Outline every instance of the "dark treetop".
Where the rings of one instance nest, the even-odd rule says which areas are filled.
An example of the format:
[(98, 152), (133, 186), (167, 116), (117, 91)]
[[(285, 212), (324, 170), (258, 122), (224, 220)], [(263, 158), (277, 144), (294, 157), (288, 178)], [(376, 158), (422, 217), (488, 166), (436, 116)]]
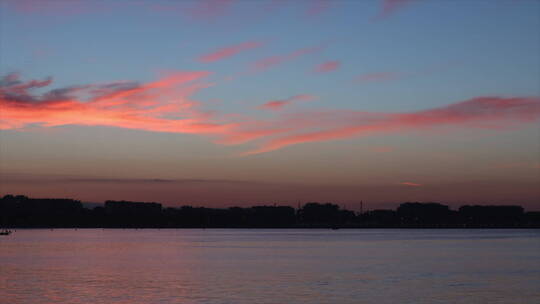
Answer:
[(7, 195), (0, 199), (0, 228), (168, 228), (540, 228), (540, 212), (525, 212), (521, 206), (475, 206), (465, 205), (454, 211), (444, 204), (411, 202), (403, 203), (395, 210), (376, 210), (360, 213), (344, 209), (335, 204), (310, 202), (297, 209), (287, 206), (257, 206), (245, 208), (233, 207), (224, 209), (184, 206), (177, 208), (164, 208), (158, 203), (119, 201), (106, 201), (104, 205), (91, 209), (85, 208), (80, 201), (69, 199), (34, 199), (19, 195)]

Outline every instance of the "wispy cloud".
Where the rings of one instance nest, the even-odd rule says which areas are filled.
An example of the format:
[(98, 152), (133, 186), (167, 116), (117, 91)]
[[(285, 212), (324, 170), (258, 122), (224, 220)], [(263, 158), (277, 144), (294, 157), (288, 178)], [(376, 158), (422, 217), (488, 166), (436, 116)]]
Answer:
[(146, 178), (96, 178), (67, 178), (54, 180), (59, 182), (76, 183), (120, 183), (135, 184), (140, 183), (144, 184), (163, 183), (188, 184), (198, 184), (209, 183), (214, 184), (235, 183), (239, 183), (244, 184), (253, 182), (237, 180), (215, 179), (192, 179), (188, 178), (178, 179), (147, 178)]
[(184, 17), (192, 21), (209, 24), (224, 19), (234, 13), (234, 7), (238, 0), (187, 0), (185, 1), (131, 1), (135, 3), (127, 2), (131, 5), (139, 5), (141, 8), (162, 14)]
[(356, 77), (355, 76), (354, 82), (358, 83), (375, 82), (384, 82), (396, 80), (402, 77), (402, 74), (398, 72), (377, 72), (375, 73), (368, 73), (360, 75)]
[(54, 174), (41, 175), (37, 174), (11, 173), (1, 172), (0, 177), (3, 183), (50, 183), (99, 184), (254, 184), (259, 183), (254, 181), (227, 179), (210, 179), (188, 178), (123, 178), (111, 177), (89, 176), (64, 175)]
[(299, 101), (308, 101), (312, 100), (316, 98), (316, 96), (304, 94), (303, 95), (299, 95), (293, 96), (289, 98), (281, 100), (275, 100), (269, 101), (259, 106), (260, 109), (273, 110), (279, 110), (286, 106)]
[(250, 71), (253, 72), (262, 71), (294, 59), (301, 56), (313, 53), (318, 52), (325, 48), (324, 44), (319, 46), (311, 47), (299, 49), (290, 53), (282, 55), (277, 55), (263, 58), (255, 62), (251, 65)]
[(516, 168), (523, 169), (540, 169), (540, 161), (527, 162), (523, 161), (518, 161), (516, 162), (503, 162), (499, 163), (494, 166), (495, 168), (506, 169), (512, 169)]
[(392, 133), (416, 130), (422, 130), (445, 126), (453, 126), (469, 128), (489, 129), (497, 131), (514, 127), (519, 124), (534, 122), (540, 118), (540, 97), (521, 98), (479, 97), (443, 107), (408, 113), (381, 113), (350, 111), (339, 111), (307, 112), (299, 114), (292, 120), (285, 120), (273, 123), (282, 127), (294, 126), (294, 134), (286, 133), (263, 142), (258, 148), (244, 153), (245, 155), (263, 153), (279, 149), (291, 145), (302, 143), (325, 141), (378, 133)]
[(393, 14), (414, 2), (419, 1), (417, 0), (380, 0), (381, 6), (381, 8), (378, 14), (374, 19), (375, 20), (385, 18)]
[(255, 48), (261, 47), (263, 44), (260, 42), (249, 41), (251, 42), (246, 42), (239, 44), (234, 45), (221, 48), (214, 51), (210, 53), (203, 55), (198, 58), (198, 61), (206, 63), (213, 62), (223, 59), (231, 57), (243, 51)]
[(374, 152), (381, 153), (386, 153), (394, 151), (395, 149), (394, 147), (386, 146), (377, 146), (373, 147), (370, 147), (369, 150)]
[(340, 61), (328, 61), (326, 62), (325, 62), (316, 66), (314, 70), (314, 72), (319, 73), (325, 73), (337, 70), (340, 66), (341, 65)]
[[(124, 81), (101, 84), (90, 84), (53, 89), (37, 94), (36, 89), (42, 90), (51, 85), (53, 79), (23, 81), (18, 74), (10, 74), (0, 79), (0, 129), (19, 129), (33, 125), (48, 127), (67, 125), (108, 126), (159, 132), (187, 133), (214, 136), (218, 143), (227, 144), (255, 143), (256, 147), (243, 154), (264, 153), (300, 143), (317, 142), (382, 133), (388, 134), (419, 130), (428, 130), (448, 126), (499, 131), (538, 121), (540, 117), (540, 97), (479, 97), (440, 107), (415, 112), (393, 113), (346, 110), (329, 110), (290, 112), (274, 111), (275, 115), (267, 119), (237, 114), (222, 114), (218, 112), (201, 110), (201, 102), (191, 99), (193, 94), (211, 85), (203, 80), (211, 73), (203, 71), (169, 73), (153, 82), (143, 83)], [(276, 110), (295, 102), (314, 99), (313, 95), (297, 95), (287, 99), (270, 101), (261, 108)]]
[(418, 187), (422, 186), (422, 184), (411, 182), (401, 182), (398, 184), (411, 187)]
[(327, 11), (334, 5), (335, 5), (335, 1), (325, 0), (313, 0), (308, 2), (309, 4), (308, 8), (306, 12), (308, 16), (317, 16)]
[(95, 3), (98, 1), (72, 0), (68, 1), (50, 0), (4, 0), (3, 3), (9, 8), (17, 11), (21, 13), (31, 14), (64, 15), (75, 15), (102, 10), (110, 6), (106, 6), (102, 3)]
[(188, 9), (188, 11), (193, 17), (201, 19), (214, 19), (226, 15), (230, 11), (231, 7), (235, 2), (235, 0), (198, 0), (194, 6)]
[(379, 82), (386, 82), (398, 80), (405, 78), (414, 77), (423, 77), (448, 71), (450, 69), (463, 64), (464, 62), (455, 60), (434, 64), (415, 70), (402, 72), (392, 71), (386, 71), (367, 73), (356, 76), (352, 81), (358, 83)]
[(120, 82), (104, 84), (93, 84), (54, 89), (41, 94), (34, 94), (33, 89), (47, 86), (52, 83), (52, 78), (41, 81), (35, 80), (24, 82), (15, 74), (8, 75), (0, 80), (0, 128), (5, 129), (21, 128), (31, 124), (37, 124), (47, 127), (66, 125), (109, 126), (163, 132), (198, 133), (220, 133), (231, 126), (213, 121), (211, 115), (197, 109), (199, 103), (190, 99), (189, 96), (200, 89), (207, 87), (207, 83), (197, 82), (210, 74), (209, 72), (178, 72), (167, 75), (156, 81), (143, 84), (139, 84), (135, 82)]

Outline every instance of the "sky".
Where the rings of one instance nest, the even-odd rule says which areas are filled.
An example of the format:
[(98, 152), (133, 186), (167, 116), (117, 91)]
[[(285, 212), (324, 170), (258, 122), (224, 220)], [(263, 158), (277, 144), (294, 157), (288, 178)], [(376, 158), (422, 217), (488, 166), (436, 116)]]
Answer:
[(540, 209), (540, 0), (375, 0), (371, 1), (289, 0), (112, 1), (98, 0), (0, 0), (0, 194), (23, 194), (33, 197), (66, 197), (96, 203), (109, 199), (160, 202), (170, 206), (189, 205), (219, 207), (264, 204), (294, 205), (311, 201), (336, 203), (357, 211), (362, 200), (367, 209), (394, 207), (404, 201), (436, 201), (455, 207), (465, 204), (520, 204), (530, 211)]

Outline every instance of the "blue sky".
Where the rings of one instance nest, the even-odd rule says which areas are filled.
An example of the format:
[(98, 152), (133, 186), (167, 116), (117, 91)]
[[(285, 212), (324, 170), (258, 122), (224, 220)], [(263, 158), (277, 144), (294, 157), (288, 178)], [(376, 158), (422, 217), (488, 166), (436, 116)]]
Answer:
[[(243, 101), (261, 102), (268, 98), (281, 98), (280, 94), (291, 95), (306, 91), (320, 96), (321, 106), (325, 101), (339, 106), (373, 110), (407, 110), (448, 103), (484, 94), (507, 95), (537, 95), (539, 91), (538, 78), (540, 40), (537, 30), (540, 26), (538, 1), (452, 1), (416, 1), (382, 20), (372, 21), (380, 8), (379, 1), (333, 1), (328, 10), (316, 16), (306, 15), (307, 1), (285, 2), (267, 14), (260, 12), (270, 3), (242, 1), (233, 4), (231, 15), (216, 17), (210, 20), (197, 20), (179, 12), (170, 12), (149, 9), (154, 3), (87, 1), (83, 12), (67, 13), (61, 10), (38, 12), (19, 11), (7, 1), (2, 6), (2, 38), (0, 67), (3, 72), (19, 71), (29, 78), (55, 77), (55, 85), (60, 86), (125, 79), (147, 81), (153, 79), (159, 70), (212, 70), (218, 79), (242, 70), (249, 63), (262, 57), (285, 53), (330, 41), (327, 49), (263, 73), (217, 86), (205, 92), (200, 98), (220, 98), (232, 103)], [(215, 49), (246, 41), (268, 41), (264, 47), (210, 65), (197, 62), (194, 58)], [(413, 74), (402, 81), (391, 84), (373, 84), (355, 85), (350, 82), (357, 74), (386, 71)], [(332, 76), (310, 75), (313, 66), (325, 60), (340, 60), (343, 68)], [(163, 5), (175, 5), (179, 2), (162, 1)], [(255, 14), (262, 15), (256, 20), (249, 20)], [(179, 10), (189, 5), (180, 2)]]

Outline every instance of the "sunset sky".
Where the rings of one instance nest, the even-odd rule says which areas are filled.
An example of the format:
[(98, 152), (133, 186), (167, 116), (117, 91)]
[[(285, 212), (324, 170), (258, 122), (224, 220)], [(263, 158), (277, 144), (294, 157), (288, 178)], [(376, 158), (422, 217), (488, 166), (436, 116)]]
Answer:
[(457, 206), (464, 204), (520, 204), (533, 211), (540, 208), (540, 0), (380, 0), (376, 1), (224, 0), (182, 1), (0, 0), (0, 194), (23, 194), (33, 197), (69, 197), (92, 203), (112, 199), (160, 202), (169, 205), (226, 206), (264, 204), (295, 204), (309, 201), (332, 202), (357, 210), (361, 199), (369, 209), (392, 207), (403, 201), (435, 201)]

